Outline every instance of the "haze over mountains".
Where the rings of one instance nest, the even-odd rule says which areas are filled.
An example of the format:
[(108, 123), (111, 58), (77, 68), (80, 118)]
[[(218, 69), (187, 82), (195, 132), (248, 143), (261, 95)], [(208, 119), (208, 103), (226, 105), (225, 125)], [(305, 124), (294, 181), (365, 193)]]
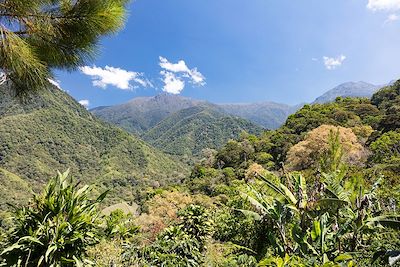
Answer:
[(316, 99), (313, 103), (318, 103), (320, 104), (334, 101), (338, 97), (370, 97), (379, 89), (385, 85), (376, 85), (368, 83), (361, 81), (357, 82), (349, 82), (341, 84), (330, 90), (325, 93)]
[(271, 102), (242, 104), (215, 104), (205, 101), (188, 98), (177, 95), (163, 93), (153, 97), (141, 97), (135, 98), (128, 102), (123, 104), (112, 106), (95, 108), (90, 111), (98, 117), (104, 120), (119, 126), (129, 131), (140, 135), (147, 131), (166, 118), (174, 113), (187, 108), (196, 107), (201, 107), (213, 110), (214, 113), (218, 112), (227, 116), (233, 115), (235, 117), (240, 117), (248, 120), (266, 129), (274, 129), (280, 126), (286, 120), (287, 116), (296, 111), (299, 107)]
[(267, 129), (275, 129), (281, 126), (285, 121), (287, 117), (297, 111), (303, 104), (292, 106), (287, 105), (273, 102), (261, 102), (259, 103), (237, 104), (221, 104), (220, 106), (226, 113), (240, 117), (248, 120)]

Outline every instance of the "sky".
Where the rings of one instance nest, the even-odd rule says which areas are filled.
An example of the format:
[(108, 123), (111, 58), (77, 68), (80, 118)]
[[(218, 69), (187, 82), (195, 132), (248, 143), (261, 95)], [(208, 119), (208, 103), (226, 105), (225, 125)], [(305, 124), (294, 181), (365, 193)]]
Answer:
[(151, 96), (166, 92), (218, 103), (243, 103), (269, 101), (291, 104), (310, 102), (328, 90), (342, 83), (350, 81), (363, 81), (375, 84), (383, 84), (400, 77), (400, 0), (203, 0), (135, 0), (128, 5), (129, 15), (125, 28), (117, 34), (105, 37), (100, 41), (99, 57), (74, 72), (56, 72), (57, 82), (76, 99), (89, 108), (122, 103), (139, 96)]

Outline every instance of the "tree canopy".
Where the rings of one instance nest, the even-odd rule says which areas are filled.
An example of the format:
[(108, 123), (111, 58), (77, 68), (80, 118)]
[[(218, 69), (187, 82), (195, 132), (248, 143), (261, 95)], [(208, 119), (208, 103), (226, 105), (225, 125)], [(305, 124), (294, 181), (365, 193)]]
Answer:
[(0, 0), (0, 65), (3, 81), (7, 79), (13, 82), (18, 93), (41, 88), (47, 84), (53, 68), (58, 68), (70, 70), (75, 69), (94, 57), (98, 47), (98, 41), (101, 36), (117, 32), (123, 26), (126, 15), (126, 6), (129, 0)]

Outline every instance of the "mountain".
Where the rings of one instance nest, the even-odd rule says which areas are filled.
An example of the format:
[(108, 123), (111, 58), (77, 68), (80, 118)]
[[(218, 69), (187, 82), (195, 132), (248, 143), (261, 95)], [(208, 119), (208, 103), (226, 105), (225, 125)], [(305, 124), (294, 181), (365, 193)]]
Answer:
[(251, 104), (213, 104), (206, 101), (196, 100), (180, 96), (163, 93), (153, 97), (138, 97), (126, 103), (118, 105), (94, 108), (91, 111), (94, 115), (103, 120), (112, 123), (133, 133), (141, 135), (145, 133), (161, 121), (174, 113), (187, 108), (200, 106), (203, 107), (209, 107), (221, 110), (219, 111), (225, 113), (246, 119), (266, 129), (275, 129), (282, 125), (288, 116), (299, 109), (302, 105), (292, 106), (271, 102), (267, 102)]
[(6, 202), (17, 203), (23, 202), (30, 191), (38, 191), (49, 177), (54, 176), (57, 170), (65, 171), (68, 167), (75, 178), (89, 184), (94, 184), (99, 191), (112, 188), (110, 202), (119, 199), (134, 199), (135, 190), (140, 190), (141, 186), (164, 184), (180, 177), (186, 173), (186, 167), (127, 132), (121, 129), (101, 121), (95, 117), (66, 93), (55, 87), (41, 90), (32, 95), (21, 98), (14, 96), (8, 84), (0, 86), (0, 209)]
[(205, 148), (218, 148), (228, 140), (232, 138), (236, 138), (244, 131), (251, 133), (259, 133), (263, 131), (262, 127), (239, 117), (230, 115), (225, 106), (175, 95), (165, 93), (152, 97), (140, 97), (123, 104), (109, 107), (101, 107), (90, 110), (95, 116), (141, 136), (146, 141), (163, 151), (173, 155), (185, 155), (189, 156), (193, 155), (197, 155)]
[(325, 103), (334, 101), (338, 97), (365, 97), (370, 98), (378, 89), (382, 87), (382, 86), (375, 85), (368, 83), (360, 81), (361, 82), (350, 82), (344, 83), (328, 91), (316, 99), (313, 103)]
[(292, 114), (298, 110), (302, 105), (291, 106), (283, 104), (271, 102), (260, 102), (262, 103), (240, 104), (223, 104), (219, 105), (226, 113), (240, 117), (246, 119), (267, 129), (275, 129), (279, 127), (284, 123), (288, 116)]
[(218, 107), (208, 106), (196, 106), (181, 110), (169, 116), (160, 122), (153, 128), (143, 135), (143, 139), (147, 141), (151, 144), (160, 149), (171, 154), (180, 155), (198, 155), (205, 148), (219, 148), (230, 139), (238, 138), (243, 131), (253, 134), (258, 134), (262, 132), (262, 128), (246, 120), (223, 113)]
[(196, 106), (208, 105), (208, 103), (204, 101), (195, 100), (181, 96), (164, 93), (153, 97), (137, 97), (126, 103), (118, 105), (95, 108), (91, 110), (92, 113), (103, 120), (109, 122), (127, 130), (130, 132), (138, 134), (142, 134), (153, 127), (162, 120), (172, 114), (183, 109)]

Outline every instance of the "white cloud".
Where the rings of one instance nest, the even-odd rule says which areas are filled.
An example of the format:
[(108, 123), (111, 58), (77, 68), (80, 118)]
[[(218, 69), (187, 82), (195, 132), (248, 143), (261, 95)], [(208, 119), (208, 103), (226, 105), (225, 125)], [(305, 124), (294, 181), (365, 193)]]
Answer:
[(367, 8), (372, 10), (375, 11), (390, 11), (399, 10), (400, 8), (400, 0), (369, 0), (367, 6)]
[(58, 80), (50, 79), (49, 77), (48, 81), (53, 85), (60, 89), (61, 89), (60, 81)]
[(163, 91), (174, 94), (178, 94), (183, 90), (185, 86), (185, 82), (180, 78), (175, 75), (174, 73), (165, 71), (162, 71), (160, 72), (163, 77), (164, 87), (163, 86)]
[(181, 60), (176, 63), (175, 64), (170, 62), (165, 58), (160, 56), (159, 58), (160, 62), (159, 64), (161, 68), (162, 68), (168, 71), (175, 72), (190, 72), (190, 70), (187, 66), (185, 62), (186, 61)]
[(311, 60), (317, 62), (318, 60), (318, 58), (313, 58), (315, 57), (311, 58)]
[(341, 55), (337, 57), (336, 58), (324, 56), (323, 59), (325, 67), (329, 70), (333, 70), (341, 66), (343, 62), (346, 58), (346, 57), (347, 56)]
[(78, 103), (87, 108), (90, 104), (89, 100), (86, 99), (78, 101)]
[(0, 70), (0, 85), (4, 84), (7, 80), (7, 76), (5, 72), (1, 72)]
[(136, 72), (124, 70), (124, 69), (107, 66), (104, 68), (93, 66), (94, 67), (85, 66), (80, 68), (81, 72), (87, 75), (92, 77), (93, 80), (92, 85), (98, 87), (105, 89), (109, 84), (123, 90), (131, 90), (138, 87), (139, 85), (143, 87), (153, 87), (150, 81), (145, 78), (144, 77), (143, 73)]
[(191, 83), (195, 85), (201, 86), (205, 86), (205, 77), (199, 72), (197, 68), (190, 69), (183, 60), (178, 61), (178, 63), (173, 63), (169, 62), (166, 58), (160, 56), (159, 59), (160, 60), (159, 65), (163, 70), (159, 73), (163, 76), (162, 80), (164, 81), (163, 91), (174, 94), (178, 94), (185, 88), (185, 83), (184, 79), (187, 79)]
[(397, 14), (390, 14), (385, 21), (384, 24), (386, 24), (396, 21), (398, 21), (400, 18)]

